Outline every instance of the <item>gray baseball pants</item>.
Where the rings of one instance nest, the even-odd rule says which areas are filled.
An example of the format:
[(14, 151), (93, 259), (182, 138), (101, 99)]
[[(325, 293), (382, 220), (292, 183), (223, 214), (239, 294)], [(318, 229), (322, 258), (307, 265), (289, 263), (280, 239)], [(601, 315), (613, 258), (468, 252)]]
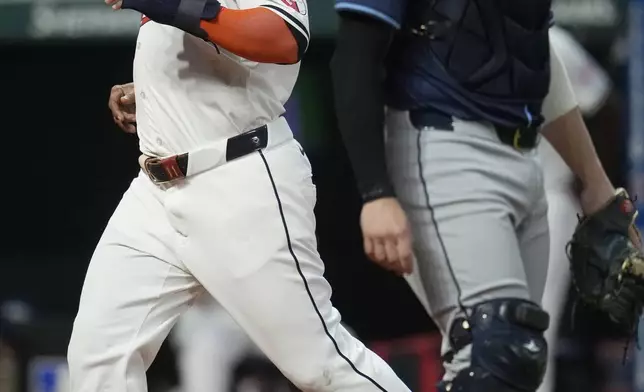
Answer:
[[(500, 298), (528, 299), (540, 304), (547, 275), (549, 248), (547, 206), (541, 169), (536, 150), (522, 151), (502, 143), (491, 125), (454, 120), (450, 130), (427, 127), (419, 129), (413, 125), (408, 112), (388, 110), (386, 130), (387, 162), (398, 198), (406, 212), (412, 228), (416, 263), (413, 274), (406, 279), (443, 334), (442, 353), (449, 351), (448, 333), (454, 318), (464, 315), (462, 311), (484, 301)], [(445, 380), (450, 380), (461, 370), (469, 366), (470, 347), (460, 351), (446, 367)]]

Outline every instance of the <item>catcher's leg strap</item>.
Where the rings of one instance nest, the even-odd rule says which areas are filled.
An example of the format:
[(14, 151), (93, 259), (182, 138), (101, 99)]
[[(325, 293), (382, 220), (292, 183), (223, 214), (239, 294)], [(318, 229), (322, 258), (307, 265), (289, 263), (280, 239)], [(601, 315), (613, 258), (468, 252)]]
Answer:
[(471, 361), (469, 367), (459, 372), (453, 380), (442, 382), (437, 389), (442, 392), (535, 392), (541, 383), (547, 366), (547, 344), (543, 334), (549, 325), (549, 315), (537, 305), (528, 301), (517, 299), (498, 299), (480, 303), (474, 307), (469, 318), (457, 318), (450, 329), (450, 344), (452, 351), (444, 357), (445, 361), (450, 362), (454, 354), (471, 344)]

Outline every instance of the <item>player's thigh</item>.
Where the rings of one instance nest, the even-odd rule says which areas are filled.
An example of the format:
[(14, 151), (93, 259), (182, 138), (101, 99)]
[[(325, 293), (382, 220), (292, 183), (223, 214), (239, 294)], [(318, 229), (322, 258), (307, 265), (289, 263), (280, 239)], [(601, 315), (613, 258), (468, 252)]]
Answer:
[(454, 327), (460, 325), (458, 319), (470, 314), (479, 307), (498, 299), (530, 300), (530, 296), (520, 252), (512, 222), (502, 210), (471, 206), (470, 213), (463, 215), (450, 214), (450, 207), (438, 205), (428, 208), (408, 209), (414, 235), (417, 269), (414, 276), (407, 278), (412, 286), (415, 280), (422, 282), (427, 297), (420, 300), (428, 307), (430, 315), (443, 334), (442, 355), (453, 353), (453, 359), (444, 362), (446, 379), (451, 379), (471, 365), (472, 347), (453, 347), (451, 338), (455, 336)]
[(417, 273), (424, 287), (431, 315), (445, 333), (448, 329), (453, 318), (462, 313), (462, 307), (469, 308), (485, 301), (500, 298), (514, 298), (529, 299), (526, 277), (521, 259), (521, 255), (511, 221), (500, 211), (491, 210), (445, 219), (441, 219), (442, 207), (426, 209), (408, 209), (414, 237), (416, 257), (418, 261)]
[[(187, 265), (204, 286), (233, 316), (267, 355), (283, 370), (321, 366), (317, 345), (321, 344), (325, 355), (331, 346), (324, 328), (338, 328), (339, 316), (330, 304), (331, 288), (323, 277), (324, 267), (316, 250), (313, 185), (306, 178), (308, 169), (302, 166), (303, 161), (293, 156), (294, 146), (280, 146), (274, 151), (257, 154), (230, 163), (203, 178), (203, 182), (221, 183), (218, 179), (231, 178), (227, 185), (214, 193), (225, 208), (212, 208), (213, 219), (205, 219), (200, 230), (189, 233), (190, 245), (184, 252)], [(196, 193), (191, 199), (199, 198), (206, 190), (201, 191), (195, 187), (186, 191)], [(201, 219), (195, 214), (195, 221)]]
[(219, 298), (221, 302), (251, 338), (276, 366), (295, 382), (313, 390), (319, 390), (327, 385), (335, 374), (342, 374), (346, 370), (333, 368), (349, 366), (338, 355), (334, 347), (335, 339), (348, 340), (348, 335), (340, 324), (340, 315), (330, 304), (331, 289), (322, 275), (322, 264), (317, 257), (304, 254), (300, 250), (296, 259), (289, 255), (274, 255), (269, 262), (247, 276), (231, 278), (226, 282), (206, 276), (207, 272), (194, 270), (206, 288)]
[[(193, 277), (171, 263), (175, 261), (172, 255), (153, 239), (155, 232), (144, 228), (150, 223), (156, 227), (154, 214), (163, 212), (153, 198), (135, 180), (112, 217), (91, 259), (84, 283), (68, 352), (72, 391), (99, 390), (109, 385), (123, 389), (127, 381), (134, 391), (143, 390), (144, 372), (151, 362), (178, 315), (188, 304), (198, 287)], [(135, 378), (126, 380), (125, 372)]]
[[(189, 199), (199, 204), (207, 192), (219, 208), (213, 206), (187, 213), (186, 219), (198, 221), (201, 229), (188, 235), (190, 246), (185, 248), (184, 258), (191, 271), (243, 328), (257, 345), (282, 372), (303, 390), (320, 391), (342, 390), (351, 391), (381, 390), (373, 382), (383, 383), (385, 390), (398, 391), (407, 390), (384, 362), (350, 335), (340, 323), (340, 314), (331, 304), (331, 288), (324, 276), (324, 266), (317, 251), (314, 214), (315, 194), (308, 163), (296, 144), (292, 143), (226, 165), (203, 177), (196, 188), (187, 187)], [(218, 190), (205, 192), (209, 188)]]
[(530, 293), (530, 299), (537, 304), (541, 303), (544, 292), (550, 261), (549, 262), (550, 242), (551, 238), (550, 231), (550, 226), (548, 220), (548, 207), (544, 193), (533, 205), (532, 209), (526, 218), (521, 223), (517, 229), (517, 233), (522, 259), (526, 273), (527, 280)]
[(84, 284), (70, 344), (70, 361), (83, 360), (82, 357), (92, 357), (92, 361), (101, 362), (98, 357), (106, 361), (118, 361), (125, 355), (131, 355), (130, 350), (142, 349), (146, 367), (150, 364), (160, 345), (178, 316), (194, 295), (193, 290), (197, 290), (193, 279), (183, 271), (155, 257), (124, 246), (112, 244), (100, 244), (90, 264)]
[(246, 156), (194, 178), (184, 189), (186, 199), (192, 200), (178, 214), (188, 222), (188, 242), (181, 255), (187, 266), (215, 298), (246, 331), (263, 351), (283, 370), (297, 367), (304, 368), (315, 362), (314, 368), (320, 365), (312, 354), (320, 340), (325, 350), (332, 346), (326, 335), (324, 320), (334, 329), (340, 318), (330, 304), (331, 289), (323, 276), (324, 268), (316, 249), (314, 206), (315, 196), (309, 168), (295, 143), (288, 143), (272, 150)]
[(491, 160), (485, 155), (487, 146), (468, 146), (469, 140), (460, 141), (448, 131), (411, 131), (400, 135), (389, 142), (389, 163), (397, 193), (411, 223), (418, 268), (409, 283), (422, 281), (427, 297), (426, 305), (444, 333), (462, 307), (471, 307), (483, 301), (498, 298), (529, 298), (525, 272), (515, 226), (519, 214), (513, 206), (511, 196), (504, 190), (506, 186), (501, 176), (493, 175), (505, 162)]

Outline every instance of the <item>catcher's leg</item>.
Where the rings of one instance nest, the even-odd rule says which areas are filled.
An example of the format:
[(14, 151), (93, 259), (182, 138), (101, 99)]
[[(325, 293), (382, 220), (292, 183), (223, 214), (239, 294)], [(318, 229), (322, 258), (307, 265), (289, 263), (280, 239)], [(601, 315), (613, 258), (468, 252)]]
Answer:
[(323, 276), (324, 266), (316, 248), (314, 205), (315, 195), (309, 163), (294, 140), (241, 158), (194, 177), (182, 191), (185, 205), (175, 211), (178, 223), (186, 228), (187, 241), (181, 256), (190, 270), (219, 303), (226, 309), (274, 364), (301, 390), (313, 392), (329, 392), (333, 391), (362, 392), (376, 391), (405, 392), (409, 390), (385, 362), (350, 334), (340, 323), (341, 316), (331, 303), (331, 287)]
[(160, 195), (149, 185), (147, 178), (139, 177), (132, 183), (112, 217), (94, 253), (87, 272), (68, 350), (71, 392), (147, 392), (145, 372), (155, 357), (164, 339), (182, 310), (188, 307), (195, 291), (200, 289), (194, 279), (184, 271), (168, 247), (177, 241), (176, 234), (165, 219), (165, 214), (159, 200)]
[[(548, 220), (548, 206), (545, 194), (541, 187), (540, 190), (541, 197), (536, 197), (531, 210), (516, 229), (522, 261), (524, 265), (530, 298), (535, 303), (540, 304), (544, 293), (548, 273), (550, 242), (550, 236)], [(555, 246), (559, 246), (558, 242)]]
[[(405, 118), (390, 119), (388, 134), (388, 162), (399, 198), (406, 210), (414, 235), (417, 267), (409, 282), (422, 282), (427, 298), (421, 298), (443, 335), (443, 355), (446, 374), (439, 390), (455, 392), (535, 392), (545, 371), (547, 350), (543, 332), (547, 328), (548, 316), (537, 304), (540, 298), (534, 298), (529, 287), (516, 228), (527, 219), (533, 206), (534, 190), (539, 188), (540, 174), (536, 173), (537, 164), (531, 155), (519, 153), (499, 143), (490, 129), (476, 124), (455, 123), (453, 131), (405, 129)], [(458, 126), (473, 128), (469, 134)], [(542, 264), (547, 263), (546, 253)]]

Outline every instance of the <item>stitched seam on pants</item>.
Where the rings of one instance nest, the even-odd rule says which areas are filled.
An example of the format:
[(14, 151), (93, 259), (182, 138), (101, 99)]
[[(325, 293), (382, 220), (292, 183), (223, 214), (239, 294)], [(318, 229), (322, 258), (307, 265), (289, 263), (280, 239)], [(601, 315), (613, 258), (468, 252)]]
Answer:
[(322, 315), (318, 308), (309, 286), (308, 282), (302, 271), (299, 261), (292, 247), (290, 236), (280, 197), (269, 166), (267, 161), (262, 151), (258, 151), (264, 163), (276, 199), (286, 238), (289, 251), (294, 261), (297, 270), (304, 284), (306, 291), (316, 313), (321, 322), (326, 335), (331, 341), (334, 346), (336, 351), (341, 358), (343, 358), (356, 373), (370, 382), (382, 392), (388, 392), (372, 378), (358, 370), (354, 363), (345, 355), (341, 351), (336, 340), (330, 333)]

